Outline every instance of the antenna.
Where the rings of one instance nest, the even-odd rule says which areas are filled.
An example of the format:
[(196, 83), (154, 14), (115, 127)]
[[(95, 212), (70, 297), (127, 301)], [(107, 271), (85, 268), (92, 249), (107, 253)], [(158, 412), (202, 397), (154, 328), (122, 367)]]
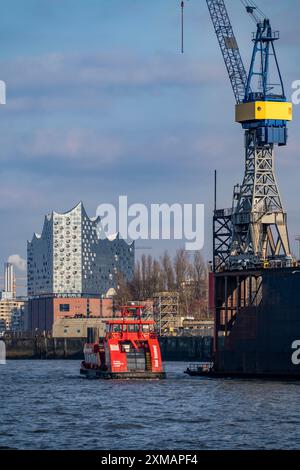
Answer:
[(216, 213), (217, 207), (217, 170), (215, 170), (214, 173), (214, 210)]
[(185, 7), (184, 1), (181, 1), (181, 52), (183, 55), (184, 51), (184, 5)]

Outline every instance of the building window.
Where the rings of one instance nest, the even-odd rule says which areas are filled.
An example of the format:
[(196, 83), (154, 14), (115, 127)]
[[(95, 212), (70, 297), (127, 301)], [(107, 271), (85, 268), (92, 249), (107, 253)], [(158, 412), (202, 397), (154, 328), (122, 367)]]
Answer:
[(70, 310), (70, 305), (68, 304), (60, 304), (60, 312), (69, 312)]

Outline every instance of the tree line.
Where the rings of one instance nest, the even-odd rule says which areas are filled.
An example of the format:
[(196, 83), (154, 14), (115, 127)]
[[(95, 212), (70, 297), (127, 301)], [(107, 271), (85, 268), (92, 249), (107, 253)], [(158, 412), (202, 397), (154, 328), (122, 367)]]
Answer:
[(193, 255), (183, 249), (178, 249), (172, 258), (166, 250), (158, 259), (144, 253), (136, 263), (133, 278), (131, 282), (127, 283), (124, 279), (122, 275), (118, 275), (117, 284), (118, 284), (117, 295), (118, 300), (124, 304), (131, 300), (135, 300), (144, 301), (148, 299), (153, 299), (154, 293), (165, 291), (175, 291), (179, 293), (179, 300), (180, 312), (182, 316), (187, 316), (202, 317), (207, 315), (208, 267), (200, 252), (194, 252)]

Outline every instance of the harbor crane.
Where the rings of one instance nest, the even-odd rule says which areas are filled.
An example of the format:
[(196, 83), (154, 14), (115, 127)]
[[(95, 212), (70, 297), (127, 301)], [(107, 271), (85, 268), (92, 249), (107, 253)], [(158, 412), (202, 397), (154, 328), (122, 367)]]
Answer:
[[(286, 124), (292, 120), (292, 105), (286, 98), (283, 81), (274, 45), (279, 38), (279, 32), (272, 29), (271, 23), (254, 1), (240, 0), (247, 12), (256, 24), (256, 31), (253, 35), (253, 49), (250, 67), (247, 74), (224, 0), (206, 0), (210, 15), (225, 64), (236, 101), (235, 120), (242, 125), (245, 135), (245, 172), (242, 184), (235, 186), (234, 191), (232, 209), (214, 210), (214, 270), (252, 268), (269, 265), (270, 262), (288, 266), (293, 263), (290, 247), (287, 225), (287, 216), (284, 210), (277, 184), (274, 167), (274, 151), (276, 146), (286, 146), (288, 137)], [(182, 19), (185, 4), (181, 1)]]

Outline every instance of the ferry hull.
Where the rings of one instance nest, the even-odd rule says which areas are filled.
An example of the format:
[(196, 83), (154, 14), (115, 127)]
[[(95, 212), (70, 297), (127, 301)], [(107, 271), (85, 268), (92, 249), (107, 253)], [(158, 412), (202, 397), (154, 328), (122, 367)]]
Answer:
[(93, 369), (81, 369), (80, 372), (81, 375), (87, 378), (93, 379), (116, 380), (125, 380), (129, 379), (134, 380), (159, 380), (167, 378), (165, 372), (136, 371), (130, 372), (112, 372), (104, 371)]

